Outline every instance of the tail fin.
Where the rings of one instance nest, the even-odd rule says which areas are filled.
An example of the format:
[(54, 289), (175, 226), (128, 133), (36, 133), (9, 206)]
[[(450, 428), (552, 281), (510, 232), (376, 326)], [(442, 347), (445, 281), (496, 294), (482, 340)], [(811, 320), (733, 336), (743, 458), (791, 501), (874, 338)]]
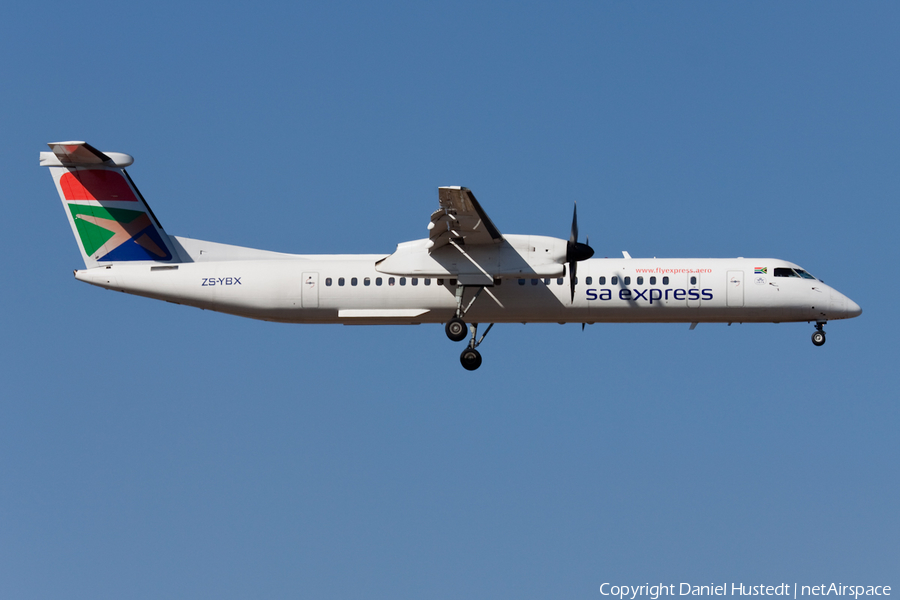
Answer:
[(120, 153), (102, 153), (83, 141), (49, 143), (52, 152), (41, 152), (40, 164), (49, 168), (87, 268), (109, 263), (130, 261), (178, 262), (177, 255), (169, 238), (123, 167), (133, 164), (133, 157)]

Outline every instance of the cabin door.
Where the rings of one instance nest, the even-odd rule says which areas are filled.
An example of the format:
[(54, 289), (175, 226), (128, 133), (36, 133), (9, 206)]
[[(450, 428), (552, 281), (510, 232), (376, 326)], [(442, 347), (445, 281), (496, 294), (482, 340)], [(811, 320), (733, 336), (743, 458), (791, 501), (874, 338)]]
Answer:
[(687, 306), (690, 308), (696, 308), (700, 307), (700, 275), (691, 273), (687, 276), (688, 284), (688, 293)]
[(728, 307), (743, 307), (744, 303), (744, 282), (743, 271), (728, 271), (726, 285), (726, 303)]
[(314, 272), (302, 272), (301, 293), (301, 307), (306, 308), (318, 308), (319, 292), (319, 288), (318, 273)]

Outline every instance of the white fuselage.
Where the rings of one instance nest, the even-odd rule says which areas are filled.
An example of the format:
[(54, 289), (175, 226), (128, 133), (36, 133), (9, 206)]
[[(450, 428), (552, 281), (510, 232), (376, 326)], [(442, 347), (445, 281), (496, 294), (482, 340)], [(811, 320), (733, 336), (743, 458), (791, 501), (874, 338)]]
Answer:
[[(568, 277), (501, 279), (486, 288), (468, 312), (465, 320), (475, 323), (532, 322), (751, 322), (824, 321), (854, 317), (862, 312), (856, 303), (819, 280), (773, 276), (776, 267), (800, 268), (790, 262), (774, 259), (616, 259), (590, 259), (579, 263), (574, 302), (571, 298)], [(386, 255), (275, 255), (271, 258), (190, 262), (163, 266), (151, 263), (117, 264), (76, 271), (77, 279), (106, 288), (167, 301), (262, 320), (298, 323), (394, 324), (443, 323), (456, 313), (456, 279), (447, 278), (398, 276), (379, 271), (376, 265)], [(468, 286), (462, 301), (467, 305), (478, 288)]]

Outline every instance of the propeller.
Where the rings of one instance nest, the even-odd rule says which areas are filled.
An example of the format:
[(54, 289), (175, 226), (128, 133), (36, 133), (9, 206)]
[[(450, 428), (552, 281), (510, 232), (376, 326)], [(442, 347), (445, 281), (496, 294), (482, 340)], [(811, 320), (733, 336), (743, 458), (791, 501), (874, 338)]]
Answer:
[(578, 236), (577, 213), (577, 201), (573, 211), (573, 218), (570, 236), (567, 245), (566, 260), (569, 266), (571, 297), (571, 302), (574, 303), (577, 269), (577, 262), (591, 258), (594, 254), (594, 250), (586, 243), (579, 243), (577, 240)]

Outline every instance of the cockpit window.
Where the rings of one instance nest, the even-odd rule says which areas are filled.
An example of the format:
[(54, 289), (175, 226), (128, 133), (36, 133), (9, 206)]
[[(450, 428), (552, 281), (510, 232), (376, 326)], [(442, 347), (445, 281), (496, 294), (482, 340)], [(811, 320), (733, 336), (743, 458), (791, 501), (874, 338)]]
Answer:
[(774, 268), (774, 277), (780, 277), (799, 278), (799, 274), (795, 273), (793, 269), (789, 268)]
[(774, 277), (785, 277), (800, 278), (812, 280), (816, 280), (817, 279), (806, 271), (801, 269), (783, 268), (774, 268)]

